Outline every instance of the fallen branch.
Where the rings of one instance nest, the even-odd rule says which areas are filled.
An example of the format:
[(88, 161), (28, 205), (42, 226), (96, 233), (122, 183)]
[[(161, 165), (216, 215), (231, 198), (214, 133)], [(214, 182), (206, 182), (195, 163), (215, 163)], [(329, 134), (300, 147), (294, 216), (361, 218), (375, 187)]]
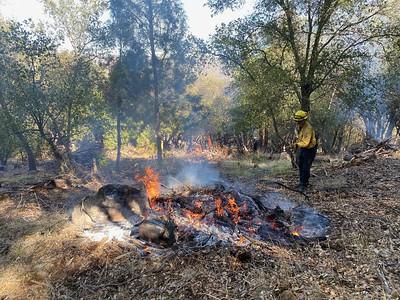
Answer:
[(377, 274), (383, 285), (383, 287), (385, 291), (388, 295), (391, 295), (392, 293), (392, 291), (389, 285), (388, 281), (385, 276), (382, 265), (379, 265), (377, 269)]
[(300, 194), (304, 196), (306, 200), (309, 200), (309, 196), (303, 192), (296, 189), (290, 187), (280, 182), (276, 181), (269, 180), (263, 179), (262, 179), (258, 181), (261, 182), (259, 183), (264, 182), (270, 184), (276, 184), (289, 190)]

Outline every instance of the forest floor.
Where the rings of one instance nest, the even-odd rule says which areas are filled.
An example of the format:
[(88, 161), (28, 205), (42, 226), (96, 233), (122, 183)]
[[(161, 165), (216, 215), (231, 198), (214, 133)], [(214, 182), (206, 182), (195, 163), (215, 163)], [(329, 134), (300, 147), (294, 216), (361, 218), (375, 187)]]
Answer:
[[(97, 190), (106, 181), (133, 183), (133, 169), (145, 164), (147, 160), (137, 160), (125, 163), (121, 174), (105, 173), (102, 178), (92, 177), (89, 181), (70, 177), (67, 185), (53, 189), (34, 188), (35, 184), (56, 175), (44, 171), (35, 173), (11, 172), (0, 174), (0, 299), (282, 299), (400, 299), (400, 155), (390, 157), (382, 157), (354, 166), (343, 166), (339, 163), (317, 163), (313, 169), (312, 185), (308, 193), (307, 204), (331, 218), (331, 227), (328, 238), (324, 241), (286, 246), (271, 243), (266, 245), (252, 244), (244, 247), (232, 246), (217, 246), (190, 251), (180, 248), (168, 250), (162, 255), (152, 254), (151, 248), (146, 256), (123, 242), (103, 240), (96, 242), (84, 239), (69, 221), (66, 209), (71, 202)], [(223, 178), (240, 183), (261, 194), (269, 187), (259, 179), (274, 179), (293, 187), (297, 182), (296, 173), (289, 168), (287, 162), (261, 164), (245, 161), (219, 161), (214, 164), (219, 170)], [(301, 195), (282, 189), (289, 198), (299, 202), (305, 201)]]

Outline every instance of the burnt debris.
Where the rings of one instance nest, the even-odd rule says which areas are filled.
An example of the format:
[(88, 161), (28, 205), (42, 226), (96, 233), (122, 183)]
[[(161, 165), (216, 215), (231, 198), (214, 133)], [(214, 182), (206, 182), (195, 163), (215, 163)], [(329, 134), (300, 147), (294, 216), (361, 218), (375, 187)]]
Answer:
[[(311, 208), (293, 204), (283, 205), (283, 208), (276, 204), (276, 192), (256, 197), (245, 195), (232, 189), (218, 187), (202, 188), (194, 188), (178, 193), (173, 193), (159, 196), (152, 200), (153, 205), (150, 209), (148, 196), (144, 191), (125, 185), (105, 185), (93, 196), (86, 197), (75, 206), (72, 213), (72, 221), (84, 228), (92, 228), (104, 223), (111, 222), (118, 224), (124, 224), (125, 228), (132, 228), (125, 233), (127, 239), (134, 238), (165, 247), (169, 247), (176, 243), (183, 244), (189, 241), (197, 243), (202, 246), (207, 246), (222, 242), (226, 243), (245, 244), (252, 240), (268, 241), (288, 245), (297, 241), (307, 242), (324, 239), (327, 235), (330, 223), (328, 218)], [(280, 198), (280, 203), (284, 204)]]

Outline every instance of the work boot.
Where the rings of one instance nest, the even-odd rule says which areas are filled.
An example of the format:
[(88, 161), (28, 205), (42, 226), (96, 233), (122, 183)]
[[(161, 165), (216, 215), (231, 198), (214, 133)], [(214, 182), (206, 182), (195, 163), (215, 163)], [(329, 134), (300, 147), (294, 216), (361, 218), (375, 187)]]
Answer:
[(306, 188), (303, 184), (299, 184), (298, 186), (297, 184), (296, 190), (303, 193), (304, 192)]

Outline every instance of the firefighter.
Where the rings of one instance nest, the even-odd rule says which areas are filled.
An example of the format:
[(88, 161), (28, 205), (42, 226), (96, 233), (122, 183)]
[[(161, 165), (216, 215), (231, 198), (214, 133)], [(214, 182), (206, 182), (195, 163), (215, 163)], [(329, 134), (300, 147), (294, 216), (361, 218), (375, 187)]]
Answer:
[(297, 151), (297, 162), (299, 170), (299, 181), (298, 190), (302, 192), (308, 187), (310, 175), (310, 171), (311, 167), (316, 155), (318, 145), (315, 132), (311, 125), (307, 120), (309, 116), (308, 112), (302, 110), (298, 110), (294, 115), (294, 120), (297, 124), (296, 133), (297, 138), (294, 146)]

